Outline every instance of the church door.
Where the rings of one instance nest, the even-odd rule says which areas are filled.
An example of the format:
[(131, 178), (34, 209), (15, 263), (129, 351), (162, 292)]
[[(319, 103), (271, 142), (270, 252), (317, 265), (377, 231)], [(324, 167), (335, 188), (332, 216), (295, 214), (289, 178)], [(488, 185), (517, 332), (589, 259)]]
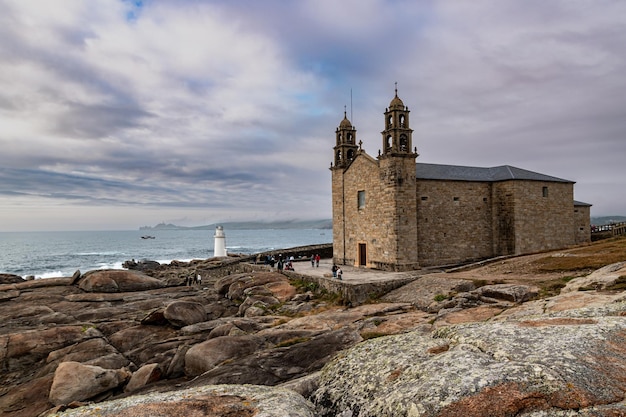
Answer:
[(359, 266), (366, 266), (367, 261), (367, 257), (366, 244), (364, 243), (359, 243)]

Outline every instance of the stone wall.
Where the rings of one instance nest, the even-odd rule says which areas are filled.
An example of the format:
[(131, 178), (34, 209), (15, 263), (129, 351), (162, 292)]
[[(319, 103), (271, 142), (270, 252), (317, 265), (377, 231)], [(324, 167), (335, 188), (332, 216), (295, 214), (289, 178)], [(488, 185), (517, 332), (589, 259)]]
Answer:
[(576, 244), (588, 243), (591, 242), (590, 208), (590, 205), (575, 205), (574, 208), (574, 216), (575, 230)]
[(525, 181), (510, 181), (514, 187), (514, 193), (513, 197), (515, 208), (514, 218), (515, 224), (515, 254), (523, 254), (546, 250), (562, 248), (576, 244), (573, 201), (573, 183)]
[[(333, 225), (334, 261), (339, 264), (343, 264), (398, 271), (415, 269), (419, 266), (417, 252), (417, 221), (415, 215), (415, 164), (413, 158), (384, 158), (378, 161), (362, 152), (345, 171), (333, 169)], [(359, 207), (358, 192), (364, 193), (364, 205)]]
[[(366, 265), (371, 267), (372, 259), (379, 259), (382, 255), (380, 248), (384, 247), (389, 250), (390, 241), (380, 241), (379, 236), (385, 235), (388, 206), (381, 194), (377, 161), (362, 152), (344, 172), (334, 170), (333, 183), (333, 204), (334, 212), (338, 217), (333, 217), (333, 223), (338, 222), (337, 226), (332, 229), (334, 233), (336, 229), (339, 235), (333, 236), (334, 250), (334, 262), (340, 264), (357, 265), (359, 243), (366, 245), (367, 254)], [(365, 191), (365, 206), (360, 209), (358, 205), (358, 191)], [(335, 199), (343, 199), (343, 205), (339, 204)], [(344, 236), (344, 227), (347, 232)]]
[[(332, 168), (334, 263), (387, 270), (404, 271), (426, 266), (456, 264), (498, 256), (507, 256), (561, 248), (590, 240), (589, 207), (583, 206), (573, 207), (573, 183), (520, 180), (511, 180), (499, 182), (482, 182), (435, 180), (416, 180), (414, 174), (414, 159), (382, 156), (377, 160), (360, 151), (348, 169)], [(359, 206), (358, 192), (364, 193), (364, 205)]]
[(492, 214), (491, 187), (489, 183), (479, 182), (421, 180), (417, 181), (417, 222), (419, 226), (419, 233), (417, 242), (419, 246), (419, 261), (422, 266), (452, 264), (489, 257), (493, 255), (492, 238)]
[(341, 303), (345, 305), (355, 306), (373, 301), (395, 289), (399, 288), (420, 278), (416, 276), (412, 277), (405, 277), (394, 279), (383, 280), (376, 282), (363, 283), (355, 284), (329, 277), (322, 277), (306, 275), (291, 271), (283, 271), (283, 274), (292, 279), (299, 279), (308, 282), (312, 282), (316, 284), (321, 288), (330, 293), (340, 294)]

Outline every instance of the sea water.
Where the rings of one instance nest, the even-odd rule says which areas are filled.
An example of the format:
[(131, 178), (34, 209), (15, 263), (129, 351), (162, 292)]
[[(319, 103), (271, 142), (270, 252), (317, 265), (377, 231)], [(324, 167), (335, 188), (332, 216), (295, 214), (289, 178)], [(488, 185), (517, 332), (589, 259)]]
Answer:
[[(77, 270), (84, 272), (97, 269), (119, 269), (126, 260), (152, 260), (162, 263), (169, 263), (173, 260), (184, 261), (209, 258), (213, 256), (214, 242), (214, 230), (139, 230), (135, 231), (51, 232), (0, 232), (0, 272), (39, 278), (70, 276)], [(332, 231), (325, 229), (262, 229), (260, 230), (225, 230), (227, 252), (232, 253), (252, 254), (265, 251), (332, 242)], [(148, 234), (155, 239), (141, 239)]]

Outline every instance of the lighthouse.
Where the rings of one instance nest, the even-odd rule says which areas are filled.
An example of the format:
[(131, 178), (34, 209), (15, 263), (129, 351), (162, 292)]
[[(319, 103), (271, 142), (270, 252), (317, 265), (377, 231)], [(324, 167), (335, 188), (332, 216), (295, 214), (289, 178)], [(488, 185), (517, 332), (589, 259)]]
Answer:
[(215, 231), (214, 240), (214, 257), (227, 257), (225, 242), (225, 236), (224, 231), (222, 226), (217, 226)]

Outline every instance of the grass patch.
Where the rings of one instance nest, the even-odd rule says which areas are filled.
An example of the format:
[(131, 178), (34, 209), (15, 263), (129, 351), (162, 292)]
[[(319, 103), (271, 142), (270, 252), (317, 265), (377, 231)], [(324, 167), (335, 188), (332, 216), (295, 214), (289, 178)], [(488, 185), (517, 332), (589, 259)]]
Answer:
[(324, 288), (323, 288), (319, 291), (318, 296), (319, 300), (333, 305), (342, 305), (344, 301), (342, 296), (341, 295), (341, 294), (329, 291)]
[(589, 245), (574, 249), (568, 250), (563, 252), (564, 256), (548, 256), (538, 259), (535, 263), (538, 272), (584, 271), (597, 269), (607, 265), (626, 260), (626, 237), (615, 237)]
[(448, 296), (442, 294), (438, 294), (434, 296), (434, 301), (439, 302), (441, 302), (448, 299)]
[(545, 298), (557, 295), (560, 293), (561, 289), (565, 287), (568, 282), (577, 277), (578, 276), (564, 276), (566, 277), (557, 278), (549, 280), (540, 281), (535, 283), (539, 288), (539, 298)]
[(294, 280), (290, 280), (291, 285), (295, 287), (298, 292), (306, 292), (310, 291), (314, 293), (316, 293), (319, 291), (320, 287), (318, 283), (301, 279), (292, 279)]
[(279, 348), (292, 346), (301, 343), (310, 341), (312, 339), (309, 337), (297, 337), (295, 338), (289, 339), (281, 342), (276, 345), (275, 348)]
[(361, 337), (365, 340), (368, 340), (381, 337), (389, 335), (387, 333), (372, 331), (366, 331), (361, 333)]

